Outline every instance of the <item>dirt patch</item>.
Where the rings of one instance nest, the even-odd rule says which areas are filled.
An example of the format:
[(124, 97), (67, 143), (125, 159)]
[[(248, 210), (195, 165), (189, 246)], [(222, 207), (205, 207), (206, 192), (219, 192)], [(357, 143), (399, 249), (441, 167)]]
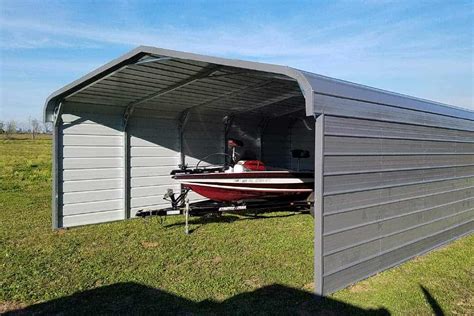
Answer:
[(56, 235), (61, 235), (59, 236), (66, 234), (67, 230), (68, 229), (61, 228), (63, 229), (57, 229), (55, 232)]
[(260, 279), (256, 277), (254, 277), (252, 278), (244, 281), (244, 282), (246, 285), (253, 289), (260, 288), (262, 285)]
[(157, 248), (159, 245), (159, 243), (158, 242), (154, 242), (142, 241), (141, 244), (145, 249), (153, 248)]
[(0, 314), (7, 313), (5, 312), (13, 311), (25, 308), (27, 305), (27, 304), (16, 302), (11, 302), (5, 301), (7, 302), (0, 302)]
[(301, 288), (304, 290), (312, 292), (314, 291), (314, 282), (311, 282), (306, 284)]
[(366, 292), (369, 290), (369, 286), (367, 284), (363, 283), (358, 283), (349, 287), (348, 290), (353, 293), (357, 293)]
[(222, 261), (222, 257), (218, 256), (216, 256), (216, 257), (212, 259), (212, 262), (215, 264), (221, 263)]
[(474, 309), (474, 296), (468, 294), (469, 296), (465, 298), (462, 299), (456, 303), (456, 310), (450, 312), (454, 315), (467, 315), (471, 314)]

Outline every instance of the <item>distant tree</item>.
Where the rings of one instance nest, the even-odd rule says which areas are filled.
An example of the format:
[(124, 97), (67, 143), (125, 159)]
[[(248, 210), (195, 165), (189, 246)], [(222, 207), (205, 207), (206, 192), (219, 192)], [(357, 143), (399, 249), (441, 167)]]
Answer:
[(51, 134), (52, 132), (52, 123), (50, 122), (44, 122), (43, 125), (43, 130), (45, 134)]
[(31, 116), (29, 120), (30, 130), (32, 135), (32, 139), (35, 139), (36, 133), (37, 135), (40, 131), (40, 124), (39, 120), (35, 119), (31, 119)]
[(6, 132), (8, 138), (10, 138), (15, 132), (16, 134), (16, 122), (13, 120), (11, 120), (6, 123), (5, 133)]
[(5, 133), (4, 126), (4, 122), (2, 121), (0, 121), (0, 134), (1, 134)]

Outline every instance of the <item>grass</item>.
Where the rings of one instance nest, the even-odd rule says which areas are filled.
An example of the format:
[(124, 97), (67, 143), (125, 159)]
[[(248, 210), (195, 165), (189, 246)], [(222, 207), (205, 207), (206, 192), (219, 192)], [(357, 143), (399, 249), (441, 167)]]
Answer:
[(51, 140), (47, 138), (32, 140), (27, 137), (20, 139), (0, 139), (0, 253), (1, 257), (0, 280), (0, 311), (23, 309), (24, 313), (58, 313), (62, 311), (73, 313), (184, 313), (238, 314), (261, 313), (286, 314), (320, 312), (331, 314), (431, 314), (437, 308), (451, 314), (474, 314), (474, 236), (465, 237), (447, 246), (363, 281), (332, 295), (326, 300), (316, 302), (311, 295), (313, 272), (313, 228), (311, 215), (294, 215), (290, 213), (269, 214), (257, 219), (243, 216), (227, 215), (217, 220), (193, 219), (191, 236), (184, 235), (182, 216), (169, 217), (162, 226), (158, 218), (131, 220), (56, 231), (51, 231)]

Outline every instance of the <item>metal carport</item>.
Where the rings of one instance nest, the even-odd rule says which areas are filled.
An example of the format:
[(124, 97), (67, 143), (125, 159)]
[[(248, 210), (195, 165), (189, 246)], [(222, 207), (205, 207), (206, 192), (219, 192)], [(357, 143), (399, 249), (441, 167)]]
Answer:
[(318, 294), (327, 294), (473, 231), (474, 227), (474, 112), (371, 88), (281, 66), (211, 57), (150, 47), (139, 47), (53, 93), (45, 103), (45, 121), (54, 122), (53, 171), (53, 228), (66, 227), (131, 218), (137, 209), (163, 207), (160, 190), (175, 186), (167, 174), (182, 163), (192, 164), (208, 153), (225, 150), (225, 138), (234, 133), (245, 138), (258, 156), (272, 164), (291, 168), (292, 162), (287, 149), (302, 147), (314, 150), (314, 159), (307, 168), (315, 170), (315, 289)]

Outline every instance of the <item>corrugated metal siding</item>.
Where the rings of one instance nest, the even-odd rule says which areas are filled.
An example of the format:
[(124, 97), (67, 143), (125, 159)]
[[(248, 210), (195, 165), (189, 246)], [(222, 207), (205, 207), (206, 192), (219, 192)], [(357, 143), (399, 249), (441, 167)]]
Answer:
[(316, 95), (315, 112), (324, 114), (324, 136), (322, 208), (322, 224), (318, 233), (322, 234), (322, 248), (322, 291), (327, 294), (406, 260), (474, 230), (474, 125), (473, 121), (370, 103), (320, 95)]
[(128, 126), (129, 148), (130, 202), (130, 214), (133, 218), (138, 210), (145, 210), (169, 207), (169, 202), (163, 200), (163, 196), (169, 188), (179, 190), (180, 186), (171, 178), (170, 173), (172, 169), (177, 169), (180, 162), (180, 156), (178, 122), (172, 118), (159, 118), (150, 111), (146, 113), (141, 113), (137, 111), (131, 118)]
[(113, 107), (106, 107), (82, 104), (65, 104), (61, 123), (59, 127), (58, 148), (59, 163), (58, 167), (59, 177), (59, 220), (60, 226), (66, 227), (124, 219), (123, 193), (123, 152), (122, 133), (120, 127), (121, 108)]
[[(175, 112), (170, 112), (139, 108), (132, 115), (127, 126), (128, 164), (124, 164), (124, 135), (122, 123), (124, 107), (83, 103), (66, 103), (62, 117), (63, 121), (59, 128), (60, 182), (59, 189), (60, 205), (58, 215), (58, 227), (66, 227), (124, 219), (129, 215), (133, 218), (138, 210), (169, 207), (169, 203), (162, 198), (168, 187), (177, 191), (181, 188), (170, 176), (170, 171), (177, 168), (181, 162), (181, 145), (183, 149), (185, 163), (191, 168), (204, 157), (201, 166), (223, 164), (223, 156), (216, 155), (204, 158), (210, 154), (225, 152), (225, 126), (222, 113), (218, 112), (213, 114), (191, 111), (185, 124), (183, 144), (180, 143), (178, 116)], [(281, 120), (287, 128), (277, 125), (277, 133), (270, 124), (270, 137), (274, 138), (272, 143), (267, 143), (268, 156), (274, 154), (268, 165), (287, 168), (291, 168), (290, 148), (312, 149), (312, 131), (306, 130), (301, 121), (285, 118)], [(244, 156), (246, 151), (253, 152), (258, 159), (261, 155), (261, 129), (263, 121), (256, 116), (246, 120), (245, 115), (234, 119), (227, 136), (243, 139), (245, 146), (239, 150)], [(202, 200), (203, 196), (190, 192), (190, 201)], [(125, 184), (124, 166), (127, 165), (129, 178)], [(125, 209), (124, 201), (128, 195), (129, 213)], [(294, 133), (293, 141), (289, 134)]]

